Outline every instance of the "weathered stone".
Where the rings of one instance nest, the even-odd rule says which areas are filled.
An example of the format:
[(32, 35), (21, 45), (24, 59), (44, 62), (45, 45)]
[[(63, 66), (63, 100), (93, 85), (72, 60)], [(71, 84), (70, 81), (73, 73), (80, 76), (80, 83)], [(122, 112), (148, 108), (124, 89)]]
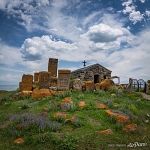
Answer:
[(57, 69), (58, 63), (58, 59), (53, 58), (49, 58), (48, 67), (48, 72), (50, 72), (52, 77), (57, 77)]
[(34, 83), (38, 83), (39, 81), (39, 72), (35, 72), (34, 75)]
[(85, 81), (86, 92), (87, 91), (93, 91), (94, 89), (94, 82), (90, 81)]
[(32, 95), (32, 91), (21, 91), (20, 94), (22, 96), (31, 96)]
[(108, 108), (107, 105), (106, 105), (102, 103), (97, 103), (96, 107), (99, 109), (107, 109)]
[(58, 89), (61, 90), (68, 90), (69, 88), (70, 77), (71, 71), (69, 70), (58, 70)]
[(123, 129), (123, 131), (128, 132), (135, 132), (137, 129), (137, 124), (130, 124), (126, 125)]
[(51, 76), (51, 73), (44, 71), (40, 72), (39, 73), (39, 80), (38, 85), (39, 83), (39, 88), (43, 89), (41, 88), (47, 88), (48, 90)]
[(73, 89), (76, 90), (80, 90), (78, 91), (82, 90), (82, 81), (79, 79), (74, 79), (73, 82)]
[(79, 78), (83, 81), (90, 81), (88, 80), (95, 82), (93, 83), (98, 83), (102, 80), (108, 78), (112, 77), (111, 76), (111, 71), (104, 67), (99, 64), (96, 64), (92, 65), (79, 69), (76, 70), (71, 73), (71, 75), (73, 79), (75, 78)]
[(55, 88), (57, 87), (57, 81), (58, 81), (57, 77), (51, 77), (50, 80), (49, 86), (52, 88), (50, 89)]
[(23, 73), (22, 79), (22, 83), (31, 84), (33, 83), (33, 75), (26, 74), (28, 75), (24, 74)]
[(109, 135), (113, 134), (113, 131), (110, 129), (105, 129), (107, 130), (97, 131), (98, 134)]
[(61, 110), (65, 111), (70, 110), (73, 106), (73, 102), (71, 98), (69, 97), (67, 97), (63, 99), (60, 105), (61, 109)]
[(81, 109), (85, 107), (86, 105), (85, 101), (80, 101), (78, 104), (78, 105)]
[(100, 84), (100, 89), (105, 90), (107, 90), (111, 88), (114, 84), (114, 82), (113, 81), (109, 79), (107, 79), (103, 80)]
[(54, 114), (54, 118), (59, 119), (66, 119), (67, 118), (67, 114), (64, 112), (57, 112)]
[(33, 86), (32, 83), (29, 83), (21, 82), (20, 81), (19, 86), (20, 91), (32, 91)]
[(113, 117), (115, 118), (117, 122), (121, 123), (125, 123), (129, 122), (129, 118), (130, 120), (129, 116), (126, 115), (122, 113), (116, 112), (111, 111), (113, 110), (106, 110), (106, 114), (107, 112), (108, 116)]
[(14, 140), (14, 143), (17, 144), (23, 144), (24, 143), (24, 139), (22, 138), (18, 138)]
[(36, 99), (49, 96), (52, 96), (52, 94), (50, 90), (48, 89), (34, 89), (32, 93), (32, 98)]

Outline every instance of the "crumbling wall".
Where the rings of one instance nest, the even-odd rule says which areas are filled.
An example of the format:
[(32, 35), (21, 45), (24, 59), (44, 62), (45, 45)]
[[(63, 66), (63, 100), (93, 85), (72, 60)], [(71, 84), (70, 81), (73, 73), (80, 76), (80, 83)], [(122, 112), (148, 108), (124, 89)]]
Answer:
[(27, 74), (29, 75), (23, 74), (22, 79), (23, 80), (19, 83), (19, 87), (20, 91), (31, 91), (33, 87), (33, 75), (31, 75)]

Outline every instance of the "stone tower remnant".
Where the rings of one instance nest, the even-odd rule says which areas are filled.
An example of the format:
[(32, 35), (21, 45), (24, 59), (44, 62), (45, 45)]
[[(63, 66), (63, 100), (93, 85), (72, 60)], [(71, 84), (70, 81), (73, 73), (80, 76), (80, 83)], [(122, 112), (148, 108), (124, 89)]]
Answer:
[(48, 67), (48, 72), (50, 72), (52, 77), (57, 77), (57, 71), (58, 63), (58, 59), (54, 58), (49, 58)]

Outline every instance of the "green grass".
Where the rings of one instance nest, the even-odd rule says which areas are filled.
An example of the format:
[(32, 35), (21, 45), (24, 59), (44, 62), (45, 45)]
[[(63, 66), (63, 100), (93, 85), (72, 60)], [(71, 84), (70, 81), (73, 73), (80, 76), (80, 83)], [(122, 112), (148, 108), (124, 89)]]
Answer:
[[(86, 92), (79, 92), (73, 91), (67, 92), (63, 94), (51, 97), (44, 98), (38, 101), (34, 100), (30, 97), (24, 97), (14, 98), (15, 92), (0, 92), (0, 148), (2, 150), (8, 150), (12, 149), (17, 150), (23, 149), (24, 150), (29, 149), (35, 150), (39, 149), (44, 150), (94, 150), (110, 149), (109, 144), (127, 144), (137, 142), (143, 143), (147, 143), (149, 145), (146, 147), (141, 147), (149, 150), (148, 146), (150, 146), (150, 124), (145, 121), (150, 119), (150, 102), (143, 99), (139, 93), (134, 92), (130, 93), (123, 91), (118, 91), (114, 89), (106, 92), (102, 91)], [(125, 125), (117, 123), (115, 119), (107, 116), (105, 110), (101, 110), (96, 108), (96, 102), (105, 103), (109, 108), (113, 110), (119, 111), (130, 116), (132, 123), (136, 123), (138, 126), (138, 130), (134, 133), (126, 133), (122, 130)], [(33, 115), (33, 119), (37, 120), (43, 111), (44, 107), (48, 108), (48, 113), (46, 117), (49, 121), (56, 123), (56, 126), (54, 123), (54, 129), (51, 127), (41, 128), (35, 123), (27, 126), (20, 129), (17, 128), (21, 122), (14, 121), (10, 121), (10, 116), (21, 116), (27, 113)], [(64, 97), (71, 97), (73, 101), (73, 109), (66, 111), (68, 118), (70, 118), (75, 115), (77, 119), (73, 122), (62, 120), (58, 120), (53, 117), (56, 112), (61, 112), (59, 105)], [(107, 129), (109, 128), (113, 131), (113, 135), (101, 135), (96, 132), (98, 131)], [(14, 140), (18, 137), (24, 137), (25, 143), (20, 145), (14, 144)], [(86, 107), (82, 109), (78, 108), (78, 103), (80, 100), (84, 100), (86, 104)], [(120, 147), (111, 147), (111, 149), (120, 149)], [(57, 123), (61, 125), (57, 129)], [(126, 149), (126, 147), (122, 147), (121, 149)], [(26, 119), (24, 123), (27, 123)]]

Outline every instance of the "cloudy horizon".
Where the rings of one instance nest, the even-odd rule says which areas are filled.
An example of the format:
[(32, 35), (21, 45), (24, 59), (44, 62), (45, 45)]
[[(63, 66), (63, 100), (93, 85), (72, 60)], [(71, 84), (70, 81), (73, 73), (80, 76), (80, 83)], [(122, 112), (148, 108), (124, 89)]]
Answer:
[(104, 0), (13, 0), (1, 0), (0, 3), (0, 84), (18, 84), (23, 73), (28, 74), (37, 71), (47, 70), (48, 64), (48, 58), (53, 57), (59, 59), (59, 68), (62, 68), (74, 70), (83, 66), (82, 61), (86, 60), (88, 65), (98, 63), (111, 70), (113, 75), (116, 75), (120, 77), (122, 83), (126, 82), (127, 84), (129, 78), (143, 79), (146, 80), (150, 79), (150, 49), (149, 45), (150, 41), (150, 0), (107, 0), (107, 2)]

